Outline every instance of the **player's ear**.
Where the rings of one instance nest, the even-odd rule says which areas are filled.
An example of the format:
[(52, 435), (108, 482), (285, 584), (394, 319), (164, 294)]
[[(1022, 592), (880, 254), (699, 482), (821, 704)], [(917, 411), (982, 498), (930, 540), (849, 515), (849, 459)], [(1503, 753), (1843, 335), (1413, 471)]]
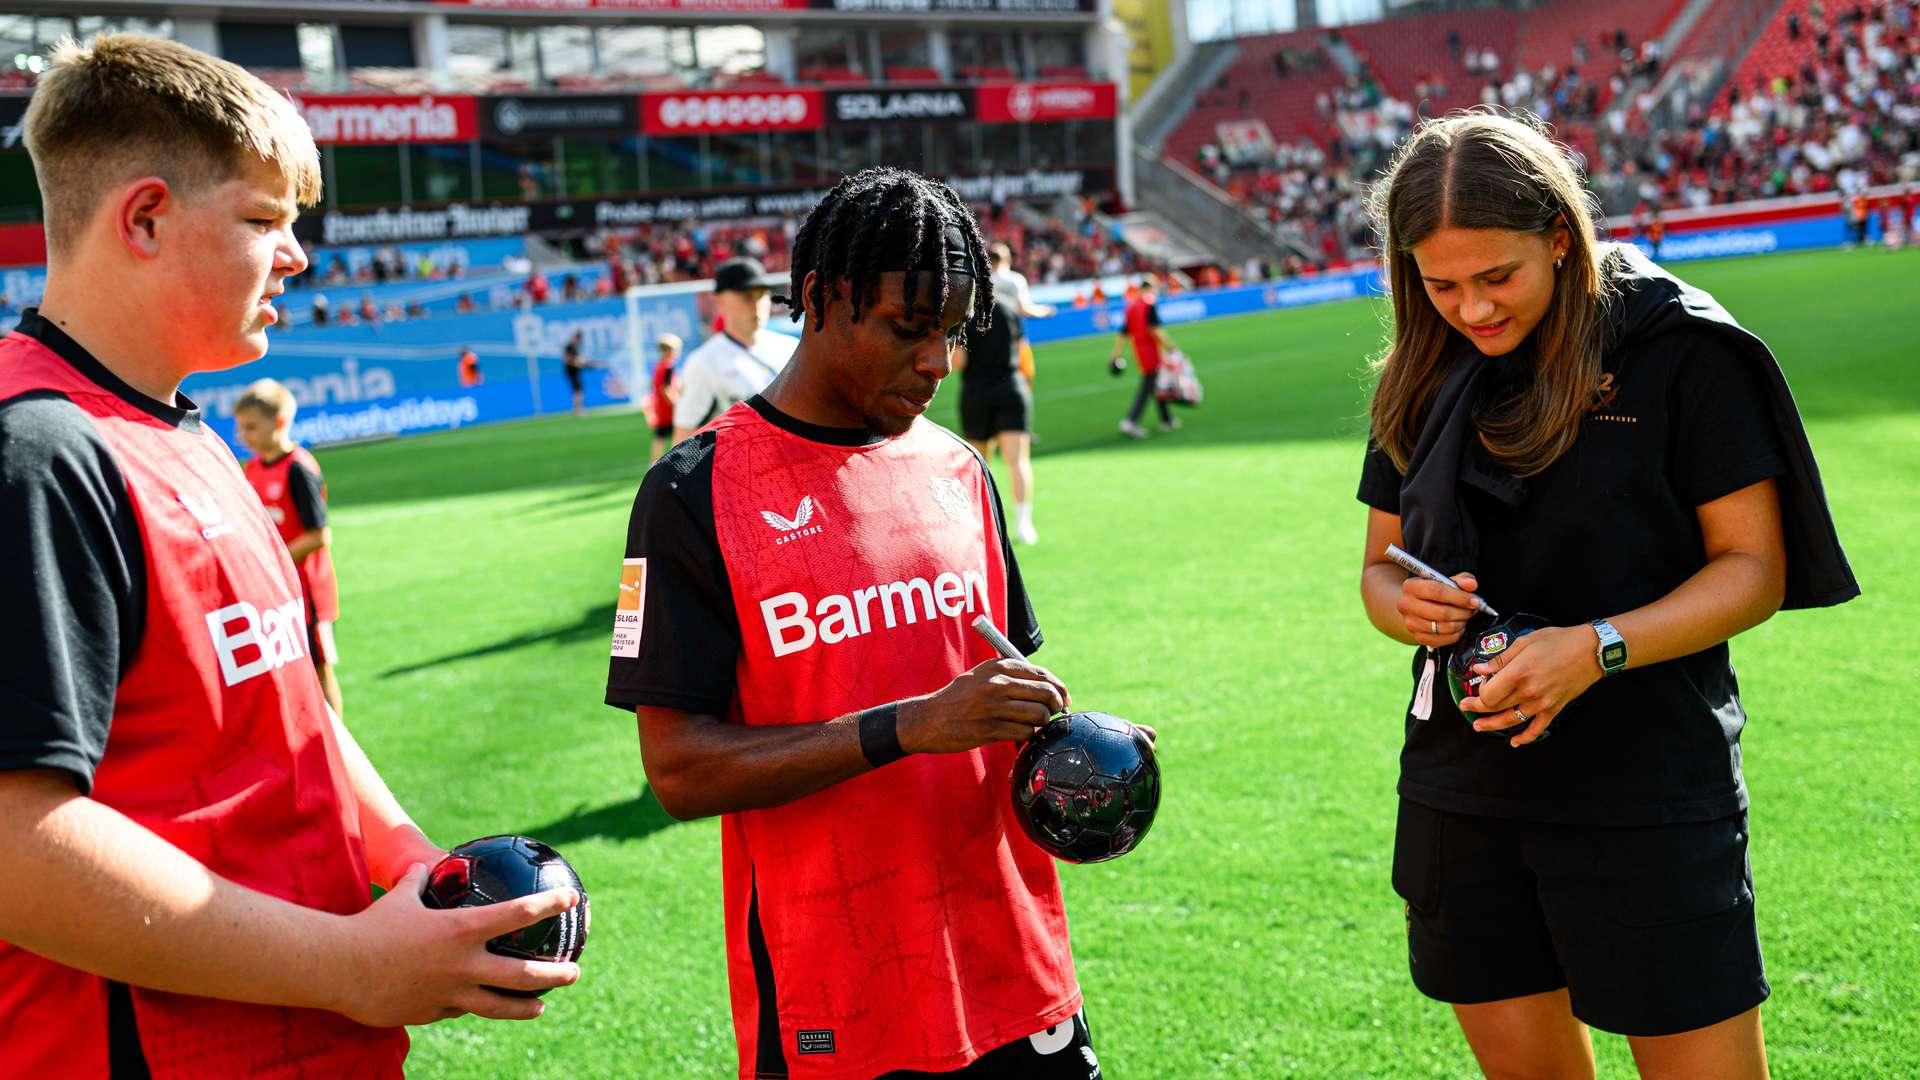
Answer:
[(826, 310), (831, 305), (831, 297), (823, 297), (819, 302), (820, 306), (816, 309), (814, 287), (819, 275), (817, 271), (808, 271), (800, 283), (796, 296), (790, 299), (798, 302), (804, 313), (803, 326), (808, 326), (817, 322), (823, 324)]
[(161, 218), (172, 209), (176, 200), (166, 180), (157, 176), (146, 176), (124, 185), (111, 204), (116, 235), (127, 250), (139, 258), (152, 259), (159, 255), (159, 227)]

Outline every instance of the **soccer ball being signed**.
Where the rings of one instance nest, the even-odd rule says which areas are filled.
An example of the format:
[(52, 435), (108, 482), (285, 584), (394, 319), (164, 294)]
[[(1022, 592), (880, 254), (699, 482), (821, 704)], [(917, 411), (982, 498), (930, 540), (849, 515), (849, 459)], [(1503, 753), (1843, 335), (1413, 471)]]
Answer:
[(1012, 796), (1015, 815), (1032, 841), (1057, 858), (1074, 863), (1101, 862), (1133, 851), (1152, 824), (1160, 797), (1160, 775), (1151, 742), (1143, 731), (1128, 721), (1106, 713), (1088, 712), (1058, 716), (1023, 745), (1015, 760), (1012, 777)]

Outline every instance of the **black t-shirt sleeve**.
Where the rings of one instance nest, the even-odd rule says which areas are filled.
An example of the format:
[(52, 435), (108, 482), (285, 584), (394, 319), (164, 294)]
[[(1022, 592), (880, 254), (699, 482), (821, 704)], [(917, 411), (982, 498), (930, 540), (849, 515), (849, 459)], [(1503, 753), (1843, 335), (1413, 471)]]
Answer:
[(727, 714), (736, 690), (736, 666), (742, 647), (741, 633), (712, 515), (712, 455), (716, 436), (707, 431), (680, 444), (649, 471), (639, 489), (630, 516), (625, 558), (647, 560), (636, 656), (611, 656), (606, 703), (626, 709), (646, 705), (716, 716)]
[(1357, 498), (1369, 506), (1387, 513), (1398, 515), (1400, 511), (1400, 491), (1403, 479), (1402, 473), (1395, 467), (1390, 456), (1370, 439), (1367, 446)]
[(60, 396), (35, 394), (0, 403), (0, 611), (4, 611), (4, 659), (0, 659), (0, 770), (57, 769), (70, 773), (83, 793), (88, 791), (107, 744), (117, 687), (139, 645), (145, 618), (145, 557), (126, 483), (108, 447), (82, 412)]
[(1676, 493), (1696, 507), (1787, 471), (1781, 439), (1760, 365), (1753, 357), (1742, 355), (1731, 341), (1713, 332), (1690, 332), (1676, 346), (1675, 369), (1670, 387), (1673, 424), (1669, 474)]
[(1149, 304), (1146, 309), (1146, 322), (1149, 327), (1157, 327), (1161, 325), (1161, 321), (1158, 311), (1157, 304)]
[(1001, 499), (991, 471), (981, 462), (991, 497), (995, 524), (1007, 573), (1007, 638), (1024, 653), (1030, 655), (1039, 649), (1045, 641), (1027, 592), (1004, 519)]
[(297, 516), (304, 528), (310, 531), (324, 528), (327, 524), (327, 507), (320, 474), (303, 466), (298, 460), (289, 463), (288, 472), (289, 495), (294, 505)]

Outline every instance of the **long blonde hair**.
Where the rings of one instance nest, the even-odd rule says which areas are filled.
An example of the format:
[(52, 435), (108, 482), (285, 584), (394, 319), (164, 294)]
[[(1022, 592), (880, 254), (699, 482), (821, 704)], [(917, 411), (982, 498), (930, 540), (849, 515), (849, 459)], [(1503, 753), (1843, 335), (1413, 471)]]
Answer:
[(1595, 226), (1600, 210), (1566, 149), (1552, 140), (1543, 124), (1526, 114), (1476, 109), (1426, 121), (1404, 142), (1370, 196), (1370, 209), (1380, 240), (1393, 313), (1390, 345), (1373, 363), (1377, 379), (1370, 409), (1372, 438), (1404, 471), (1461, 339), (1426, 296), (1411, 248), (1442, 228), (1499, 229), (1550, 238), (1563, 223), (1571, 239), (1547, 311), (1531, 333), (1536, 356), (1532, 378), (1513, 394), (1479, 406), (1474, 417), (1480, 440), (1496, 461), (1521, 477), (1541, 473), (1571, 447), (1600, 378), (1610, 286), (1602, 272)]

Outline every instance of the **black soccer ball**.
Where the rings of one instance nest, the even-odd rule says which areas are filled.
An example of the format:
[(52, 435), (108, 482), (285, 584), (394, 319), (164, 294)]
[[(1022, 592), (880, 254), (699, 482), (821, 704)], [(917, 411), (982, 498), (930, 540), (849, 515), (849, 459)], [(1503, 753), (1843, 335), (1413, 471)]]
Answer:
[(1055, 858), (1074, 863), (1102, 862), (1126, 854), (1137, 846), (1153, 822), (1160, 796), (1160, 775), (1151, 742), (1143, 731), (1126, 720), (1106, 713), (1090, 712), (1057, 716), (1024, 744), (1015, 759), (1012, 775), (1013, 810), (1026, 835)]
[[(1550, 626), (1548, 621), (1537, 616), (1517, 613), (1496, 621), (1472, 620), (1460, 640), (1454, 644), (1446, 668), (1448, 688), (1456, 707), (1465, 698), (1475, 695), (1488, 677), (1472, 672), (1472, 667), (1505, 653), (1519, 638)], [(1522, 728), (1475, 733), (1505, 739), (1518, 735)], [(1470, 723), (1482, 715), (1461, 710)], [(1474, 622), (1483, 623), (1476, 628)]]
[[(583, 951), (590, 922), (588, 898), (578, 874), (557, 850), (532, 838), (515, 835), (488, 836), (457, 846), (432, 868), (422, 898), (427, 907), (442, 909), (482, 906), (554, 889), (573, 888), (581, 897), (575, 908), (489, 940), (486, 948), (495, 954), (522, 959), (552, 962), (576, 962)], [(538, 997), (545, 992), (486, 987), (496, 992), (519, 997)]]
[(1112, 376), (1118, 377), (1124, 374), (1126, 370), (1126, 366), (1124, 361), (1120, 359), (1110, 359), (1109, 364), (1109, 371)]

